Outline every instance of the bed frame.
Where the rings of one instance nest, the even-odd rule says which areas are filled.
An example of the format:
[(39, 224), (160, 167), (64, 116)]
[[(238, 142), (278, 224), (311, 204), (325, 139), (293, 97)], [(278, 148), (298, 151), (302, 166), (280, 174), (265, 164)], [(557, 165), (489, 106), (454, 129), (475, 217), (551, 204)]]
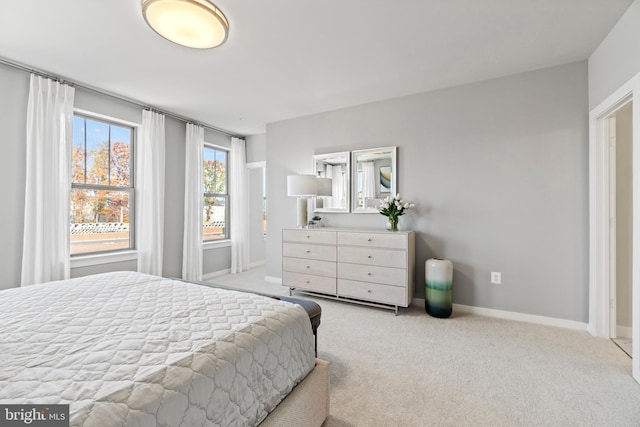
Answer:
[[(316, 358), (315, 367), (278, 405), (258, 426), (263, 427), (297, 427), (301, 426), (320, 427), (329, 415), (330, 404), (329, 393), (329, 362)], [(309, 315), (315, 342), (317, 357), (317, 329), (320, 324), (321, 310), (315, 302), (289, 297), (270, 295), (254, 292), (261, 295), (301, 305)], [(197, 281), (188, 281), (192, 283), (212, 287), (243, 292), (250, 292), (212, 283)]]
[(315, 367), (267, 417), (263, 421), (259, 426), (262, 427), (297, 427), (301, 426), (320, 427), (329, 415), (329, 363), (323, 360), (316, 358), (316, 363)]

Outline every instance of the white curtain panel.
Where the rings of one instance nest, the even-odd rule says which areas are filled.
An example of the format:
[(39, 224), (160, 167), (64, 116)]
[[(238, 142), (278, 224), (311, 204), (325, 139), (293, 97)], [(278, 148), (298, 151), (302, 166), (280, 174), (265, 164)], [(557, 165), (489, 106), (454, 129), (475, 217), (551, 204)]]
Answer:
[(249, 232), (249, 196), (246, 163), (246, 159), (245, 140), (237, 138), (232, 138), (232, 148), (230, 158), (229, 190), (230, 202), (230, 236), (232, 245), (231, 268), (231, 273), (233, 274), (248, 270), (249, 266), (250, 233)]
[(366, 201), (368, 199), (375, 198), (376, 194), (376, 185), (377, 179), (375, 172), (374, 161), (367, 161), (362, 163), (363, 173), (363, 196), (365, 200), (365, 206), (367, 206)]
[(21, 286), (69, 278), (70, 272), (69, 210), (71, 182), (71, 161), (74, 88), (49, 79), (31, 74), (27, 111), (26, 138), (26, 186)]
[(163, 261), (164, 213), (165, 163), (165, 119), (164, 115), (143, 109), (142, 124), (137, 150), (136, 213), (136, 244), (138, 255), (138, 272), (161, 276)]
[(184, 226), (182, 278), (186, 280), (202, 281), (203, 263), (202, 223), (203, 215), (203, 165), (204, 131), (203, 127), (188, 123), (186, 127), (186, 146), (185, 179)]

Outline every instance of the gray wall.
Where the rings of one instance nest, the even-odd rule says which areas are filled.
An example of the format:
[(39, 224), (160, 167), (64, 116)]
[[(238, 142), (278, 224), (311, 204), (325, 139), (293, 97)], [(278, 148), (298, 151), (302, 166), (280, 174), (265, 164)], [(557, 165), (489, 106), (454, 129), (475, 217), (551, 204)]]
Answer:
[(636, 0), (629, 8), (588, 60), (589, 82), (589, 109), (593, 109), (603, 101), (616, 90), (640, 71), (640, 0)]
[[(164, 237), (163, 260), (163, 277), (182, 277), (182, 258), (184, 210), (185, 162), (185, 151), (186, 123), (166, 116), (165, 121), (165, 178)], [(205, 264), (202, 269), (206, 269)]]
[(253, 135), (246, 137), (246, 159), (247, 163), (257, 162), (262, 161), (266, 161), (266, 133)]
[[(263, 181), (262, 168), (254, 168), (249, 169), (250, 203), (250, 261), (251, 265), (264, 264), (266, 256), (266, 241), (263, 235), (262, 204), (263, 190)], [(247, 163), (266, 162), (266, 135), (265, 133), (248, 136), (246, 139)]]
[[(0, 248), (0, 289), (19, 286), (21, 269), (26, 161), (26, 114), (29, 80), (29, 73), (0, 64), (0, 124), (3, 130), (1, 144), (3, 154), (0, 158), (0, 193), (5, 207), (0, 218), (0, 234), (4, 237)], [(165, 192), (165, 230), (163, 275), (169, 277), (181, 277), (184, 203), (185, 123), (167, 116), (165, 123), (166, 137)], [(142, 110), (140, 106), (90, 90), (76, 87), (74, 107), (106, 116), (141, 124)], [(204, 259), (204, 274), (230, 268), (230, 247), (205, 250)], [(127, 261), (71, 269), (71, 276), (75, 277), (107, 271), (136, 269), (136, 261)], [(205, 139), (209, 142), (230, 148), (230, 137), (206, 128)]]
[(2, 195), (2, 205), (0, 219), (0, 235), (2, 239), (0, 246), (0, 290), (20, 285), (24, 212), (25, 177), (26, 171), (26, 120), (27, 96), (29, 89), (29, 75), (10, 67), (0, 64), (0, 126), (2, 130), (0, 138), (0, 147), (2, 154), (0, 158), (0, 195)]
[(249, 212), (250, 234), (250, 265), (262, 264), (265, 262), (266, 250), (266, 243), (264, 235), (263, 216), (263, 168), (248, 168), (249, 194)]
[[(447, 257), (454, 262), (454, 302), (462, 304), (586, 322), (588, 318), (588, 129), (587, 62), (583, 61), (562, 66), (320, 114), (269, 124), (266, 135), (268, 172), (269, 230), (267, 241), (267, 276), (281, 277), (281, 229), (295, 226), (296, 201), (286, 196), (286, 175), (309, 172), (313, 154), (396, 145), (398, 149), (398, 188), (403, 198), (417, 204), (417, 209), (403, 217), (406, 227), (416, 231), (416, 297), (424, 297), (424, 261), (433, 256)], [(375, 214), (325, 214), (330, 226), (384, 228), (385, 217)], [(490, 271), (502, 272), (502, 285), (490, 285)]]

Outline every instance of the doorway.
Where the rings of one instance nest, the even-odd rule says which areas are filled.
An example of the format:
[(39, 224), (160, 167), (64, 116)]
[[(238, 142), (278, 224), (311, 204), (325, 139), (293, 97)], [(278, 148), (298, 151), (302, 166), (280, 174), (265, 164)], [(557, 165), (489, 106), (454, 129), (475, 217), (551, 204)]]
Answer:
[(612, 195), (615, 199), (611, 206), (615, 211), (615, 232), (615, 248), (614, 279), (611, 283), (611, 297), (614, 302), (612, 306), (612, 326), (611, 337), (614, 341), (627, 355), (632, 356), (632, 266), (633, 252), (632, 248), (633, 210), (632, 174), (633, 170), (632, 157), (632, 116), (633, 104), (631, 101), (624, 105), (609, 118), (609, 129), (612, 159), (615, 163), (612, 168), (611, 173)]
[[(632, 335), (632, 374), (635, 381), (640, 382), (640, 257), (631, 254), (640, 254), (640, 72), (590, 112), (589, 139), (589, 205), (590, 227), (589, 260), (589, 320), (588, 331), (594, 336), (615, 338), (619, 333)], [(625, 179), (617, 177), (617, 161), (616, 150), (619, 141), (619, 132), (632, 134), (625, 161), (630, 160), (631, 187), (624, 196), (623, 187), (619, 196), (616, 181)], [(618, 329), (618, 312), (628, 320), (621, 320), (620, 326), (625, 327), (624, 322), (628, 323), (629, 300), (630, 304), (631, 320), (628, 329)], [(630, 268), (631, 295), (623, 286), (625, 274), (629, 273)], [(631, 225), (624, 232), (624, 224), (616, 225), (617, 221), (624, 222), (625, 209)], [(620, 121), (631, 122), (631, 129), (627, 126), (624, 130), (618, 127)], [(618, 207), (618, 198), (630, 202), (630, 206)], [(623, 258), (631, 264), (625, 266)], [(621, 209), (620, 216), (615, 212)], [(619, 227), (621, 235), (617, 236)]]

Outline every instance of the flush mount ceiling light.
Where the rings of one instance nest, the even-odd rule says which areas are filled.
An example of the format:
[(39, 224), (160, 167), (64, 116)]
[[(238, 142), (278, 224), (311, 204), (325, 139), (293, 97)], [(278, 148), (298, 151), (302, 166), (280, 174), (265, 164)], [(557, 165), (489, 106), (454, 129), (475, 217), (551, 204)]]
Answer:
[(222, 12), (213, 4), (205, 0), (142, 0), (142, 12), (145, 20), (150, 27), (161, 36), (173, 42), (183, 46), (200, 49), (217, 47), (226, 41), (229, 27), (228, 21)]

